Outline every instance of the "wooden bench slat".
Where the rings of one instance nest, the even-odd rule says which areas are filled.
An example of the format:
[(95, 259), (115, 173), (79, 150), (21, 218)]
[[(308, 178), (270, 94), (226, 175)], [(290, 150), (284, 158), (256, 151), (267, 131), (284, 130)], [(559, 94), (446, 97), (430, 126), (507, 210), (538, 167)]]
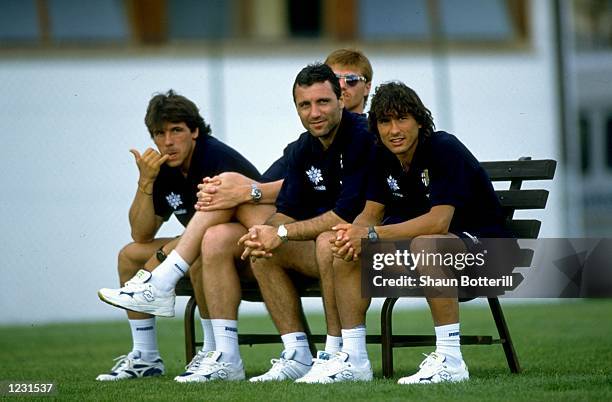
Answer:
[(513, 209), (541, 209), (545, 208), (547, 201), (549, 192), (546, 190), (535, 189), (531, 190), (497, 190), (496, 193), (503, 208)]
[(481, 162), (481, 166), (486, 170), (489, 176), (492, 181), (527, 180), (547, 180), (553, 178), (556, 168), (556, 161), (552, 160), (525, 160), (521, 161), (509, 161), (487, 162)]
[(537, 220), (513, 220), (506, 222), (505, 226), (510, 232), (514, 234), (516, 238), (527, 239), (534, 239), (538, 236), (541, 226), (541, 221)]

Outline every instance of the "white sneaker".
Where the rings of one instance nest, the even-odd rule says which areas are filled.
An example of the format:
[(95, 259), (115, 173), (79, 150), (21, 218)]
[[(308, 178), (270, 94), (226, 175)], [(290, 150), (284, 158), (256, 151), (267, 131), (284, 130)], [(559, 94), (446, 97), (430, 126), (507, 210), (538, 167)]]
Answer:
[(306, 365), (292, 359), (295, 355), (295, 350), (283, 351), (280, 358), (271, 360), (272, 368), (267, 372), (262, 375), (250, 378), (249, 382), (281, 381), (286, 380), (295, 380), (304, 376), (312, 367), (312, 365)]
[(470, 379), (468, 369), (463, 360), (458, 366), (451, 365), (447, 362), (447, 358), (443, 355), (434, 352), (427, 355), (425, 360), (419, 366), (420, 370), (415, 374), (407, 377), (400, 378), (398, 384), (415, 384), (449, 382), (457, 382)]
[(331, 354), (323, 351), (317, 351), (317, 357), (313, 359), (313, 364), (311, 368), (303, 377), (299, 378), (294, 382), (298, 383), (309, 383), (311, 379), (316, 377), (324, 370), (325, 366), (330, 360), (333, 356)]
[(327, 362), (316, 376), (313, 376), (302, 382), (309, 383), (317, 383), (321, 384), (330, 383), (350, 381), (371, 381), (373, 377), (373, 373), (368, 359), (366, 367), (358, 367), (348, 362), (349, 355), (344, 352), (337, 352), (332, 359)]
[(153, 362), (146, 361), (141, 359), (141, 353), (138, 351), (134, 351), (126, 355), (120, 356), (114, 359), (117, 363), (112, 368), (110, 373), (97, 375), (96, 380), (99, 381), (115, 381), (145, 377), (159, 376), (164, 374), (165, 370), (163, 362), (160, 357)]
[(223, 362), (219, 361), (222, 353), (217, 351), (204, 352), (200, 351), (194, 358), (186, 368), (186, 372), (174, 378), (175, 381), (183, 383), (194, 382), (205, 382), (221, 380), (228, 381), (245, 380), (245, 371), (242, 362), (236, 363)]
[(113, 289), (103, 288), (98, 291), (98, 295), (101, 300), (111, 305), (133, 311), (151, 314), (156, 316), (173, 317), (174, 315), (175, 294), (174, 289), (169, 292), (162, 292), (150, 283), (151, 273), (141, 268), (132, 279), (125, 283), (124, 287), (117, 289)]
[(185, 367), (185, 372), (184, 372), (178, 376), (174, 377), (177, 382), (179, 377), (184, 377), (194, 373), (200, 366), (200, 364), (205, 357), (209, 353), (202, 350), (200, 350), (192, 359), (189, 364)]

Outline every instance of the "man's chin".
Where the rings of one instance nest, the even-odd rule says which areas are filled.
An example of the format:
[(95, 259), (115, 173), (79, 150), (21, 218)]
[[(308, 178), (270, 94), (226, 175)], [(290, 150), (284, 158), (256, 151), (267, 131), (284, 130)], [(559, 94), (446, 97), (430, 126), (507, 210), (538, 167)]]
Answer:
[(167, 160), (165, 163), (166, 166), (174, 168), (175, 167), (177, 167), (181, 165), (181, 161), (177, 160)]

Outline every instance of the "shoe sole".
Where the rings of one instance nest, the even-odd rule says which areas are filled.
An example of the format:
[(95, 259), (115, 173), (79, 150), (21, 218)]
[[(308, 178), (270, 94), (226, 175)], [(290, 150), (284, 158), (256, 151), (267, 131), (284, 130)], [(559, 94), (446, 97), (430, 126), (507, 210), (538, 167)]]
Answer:
[(155, 378), (160, 377), (166, 375), (164, 374), (153, 374), (155, 375), (150, 375), (142, 377), (119, 378), (111, 379), (100, 379), (96, 378), (95, 381), (102, 382), (117, 382), (129, 380), (142, 380), (150, 378)]
[(397, 383), (397, 384), (402, 385), (417, 385), (426, 384), (424, 385), (433, 384), (440, 384), (457, 383), (464, 382), (469, 380), (469, 375), (459, 379), (454, 379), (445, 381), (433, 382), (399, 382), (403, 379), (400, 378)]
[(174, 311), (170, 314), (153, 313), (145, 311), (140, 311), (127, 308), (121, 305), (115, 303), (110, 300), (106, 299), (104, 295), (99, 291), (97, 293), (100, 300), (108, 304), (125, 310), (130, 311), (158, 316), (163, 317), (173, 317), (175, 316)]
[(240, 378), (224, 379), (218, 378), (206, 380), (198, 381), (200, 380), (186, 381), (181, 381), (176, 379), (176, 376), (174, 379), (175, 382), (180, 383), (204, 383), (215, 382), (219, 382), (226, 381), (224, 382), (233, 381), (242, 381), (246, 379), (246, 377), (244, 376)]

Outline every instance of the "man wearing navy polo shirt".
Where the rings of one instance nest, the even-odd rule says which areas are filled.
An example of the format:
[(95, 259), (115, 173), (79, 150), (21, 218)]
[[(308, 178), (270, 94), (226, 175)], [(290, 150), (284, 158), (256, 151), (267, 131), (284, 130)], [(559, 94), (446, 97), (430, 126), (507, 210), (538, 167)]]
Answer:
[[(288, 171), (276, 202), (277, 212), (269, 218), (265, 225), (253, 226), (240, 240), (245, 246), (243, 257), (251, 256), (251, 266), (258, 283), (267, 308), (282, 338), (284, 349), (279, 359), (274, 359), (272, 368), (262, 375), (252, 378), (251, 381), (274, 381), (301, 378), (311, 370), (312, 357), (299, 312), (299, 297), (287, 271), (292, 270), (316, 279), (324, 265), (331, 265), (331, 259), (322, 261), (316, 250), (321, 242), (329, 249), (330, 227), (343, 222), (351, 222), (364, 206), (367, 166), (364, 162), (372, 150), (373, 140), (362, 117), (343, 110), (340, 85), (337, 77), (327, 65), (313, 64), (302, 69), (296, 78), (293, 88), (294, 102), (301, 121), (307, 131), (286, 149), (285, 155)], [(368, 380), (373, 376), (369, 365), (355, 372), (355, 379)]]
[[(435, 132), (432, 116), (416, 93), (401, 82), (390, 82), (379, 86), (373, 98), (369, 116), (370, 131), (376, 135), (381, 145), (372, 164), (372, 173), (369, 184), (366, 206), (354, 223), (337, 225), (338, 240), (333, 248), (337, 256), (333, 262), (338, 309), (342, 326), (354, 326), (364, 322), (369, 300), (361, 298), (360, 265), (356, 260), (361, 250), (361, 239), (366, 238), (374, 242), (380, 239), (391, 240), (412, 239), (410, 247), (412, 253), (453, 253), (464, 252), (475, 246), (479, 237), (506, 237), (500, 205), (487, 174), (473, 155), (455, 136), (441, 131)], [(469, 375), (460, 350), (460, 339), (458, 301), (456, 297), (435, 297), (426, 290), (425, 295), (429, 304), (435, 327), (437, 349), (422, 362), (417, 373), (399, 380), (400, 384), (451, 382), (467, 380)], [(433, 267), (418, 265), (419, 272)]]
[[(154, 238), (158, 230), (173, 213), (184, 226), (198, 225), (205, 227), (228, 221), (233, 218), (234, 210), (221, 210), (199, 215), (197, 219), (192, 219), (198, 184), (206, 177), (213, 176), (226, 171), (234, 171), (256, 180), (260, 177), (256, 168), (235, 150), (211, 136), (211, 130), (199, 113), (197, 106), (190, 100), (170, 90), (166, 93), (156, 95), (150, 100), (144, 122), (158, 150), (150, 148), (141, 154), (136, 150), (132, 150), (139, 172), (137, 191), (130, 207), (129, 219), (133, 241), (119, 252), (118, 269), (122, 288), (118, 290), (104, 289), (99, 291), (100, 298), (109, 303), (133, 310), (127, 313), (132, 332), (133, 348), (131, 352), (121, 357), (110, 373), (98, 375), (97, 381), (113, 381), (164, 374), (164, 368), (157, 345), (154, 315), (174, 315), (172, 299), (172, 308), (166, 308), (161, 313), (146, 309), (138, 310), (124, 304), (125, 299), (133, 300), (144, 297), (161, 296), (148, 292), (145, 282), (154, 282), (166, 277), (181, 277), (186, 267), (180, 263), (175, 266), (175, 252), (170, 253), (163, 266), (155, 270), (155, 275), (141, 268), (152, 270), (159, 262), (155, 256), (156, 250), (160, 260), (178, 243), (178, 239), (164, 238)], [(208, 318), (202, 290), (196, 293), (201, 317)], [(197, 267), (201, 264), (197, 259), (199, 250), (197, 246), (193, 254), (183, 256)], [(193, 275), (192, 281), (202, 280), (200, 275)], [(174, 295), (173, 286), (166, 293)], [(195, 282), (194, 289), (202, 289)]]

